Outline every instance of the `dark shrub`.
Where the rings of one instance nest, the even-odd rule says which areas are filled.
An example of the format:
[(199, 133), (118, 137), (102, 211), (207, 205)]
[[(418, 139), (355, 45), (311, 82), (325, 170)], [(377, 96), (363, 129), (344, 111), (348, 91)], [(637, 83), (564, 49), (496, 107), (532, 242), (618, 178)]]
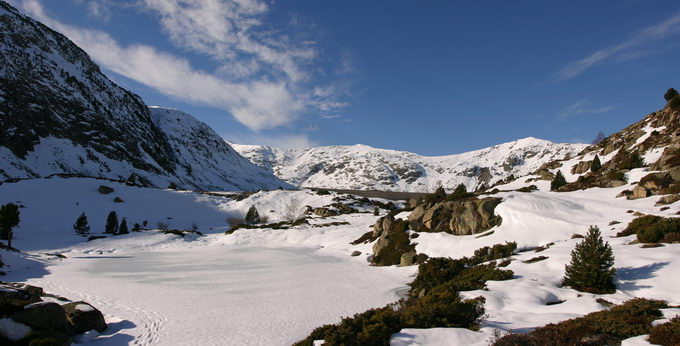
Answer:
[(582, 242), (576, 245), (575, 249), (572, 251), (570, 264), (565, 267), (565, 276), (563, 280), (563, 285), (570, 286), (574, 289), (594, 293), (612, 293), (616, 290), (613, 281), (615, 270), (613, 267), (614, 263), (614, 258), (611, 246), (603, 241), (599, 230), (596, 226), (591, 226), (586, 236)]
[(463, 300), (456, 291), (452, 291), (443, 287), (437, 287), (433, 291), (409, 304), (403, 308), (401, 316), (403, 327), (410, 328), (438, 328), (442, 327), (453, 328), (469, 328), (476, 327), (484, 313), (484, 299), (481, 297), (471, 300)]
[(424, 201), (427, 203), (435, 203), (445, 201), (447, 197), (445, 190), (442, 186), (439, 186), (435, 191), (433, 194), (429, 194), (424, 197)]
[(679, 94), (678, 93), (674, 88), (670, 88), (665, 92), (664, 96), (664, 100), (669, 101)]
[(470, 259), (473, 264), (477, 264), (485, 262), (504, 258), (509, 257), (514, 254), (517, 249), (517, 242), (508, 242), (505, 244), (496, 244), (491, 247), (485, 247), (475, 250), (473, 257)]
[(607, 310), (591, 313), (585, 316), (538, 328), (528, 334), (522, 335), (508, 335), (495, 342), (493, 346), (528, 345), (554, 345), (559, 346), (582, 345), (612, 345), (619, 344), (621, 340), (635, 336), (649, 333), (651, 329), (651, 322), (663, 316), (660, 309), (666, 307), (665, 303), (661, 301), (636, 298)]
[(613, 180), (626, 181), (625, 175), (626, 174), (620, 171), (611, 171), (606, 174), (607, 181), (608, 180)]
[(260, 223), (260, 216), (258, 210), (254, 207), (256, 206), (251, 206), (247, 212), (245, 217), (245, 221), (246, 223), (251, 225), (255, 224)]
[(677, 95), (671, 99), (669, 103), (672, 110), (680, 110), (680, 95)]
[(599, 170), (601, 167), (601, 162), (598, 155), (595, 155), (595, 156), (591, 163), (590, 168), (591, 172), (595, 172)]
[(113, 234), (117, 234), (118, 232), (118, 220), (117, 215), (115, 211), (111, 211), (108, 215), (106, 220), (105, 229), (104, 233)]
[(653, 344), (657, 345), (668, 346), (673, 346), (680, 345), (680, 317), (676, 316), (677, 317), (672, 318), (669, 322), (652, 327), (649, 333), (648, 341)]
[(77, 219), (73, 227), (73, 228), (76, 233), (76, 234), (84, 236), (88, 235), (90, 231), (90, 227), (86, 216), (83, 211)]
[(551, 191), (555, 191), (559, 189), (561, 187), (567, 184), (566, 180), (564, 176), (560, 170), (558, 170), (554, 178), (551, 182)]
[(668, 218), (652, 215), (647, 215), (638, 217), (631, 222), (624, 231), (620, 232), (619, 234), (624, 235), (637, 234), (637, 238), (640, 242), (649, 243), (654, 243), (665, 240), (668, 235), (668, 239), (674, 239), (678, 236), (672, 235), (680, 232), (680, 218)]

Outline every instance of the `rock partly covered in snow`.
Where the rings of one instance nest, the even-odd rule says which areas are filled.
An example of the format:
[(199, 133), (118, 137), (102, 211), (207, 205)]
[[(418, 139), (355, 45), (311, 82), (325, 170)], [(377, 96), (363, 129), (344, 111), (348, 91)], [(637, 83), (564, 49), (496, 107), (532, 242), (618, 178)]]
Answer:
[(287, 186), (267, 172), (247, 162), (206, 125), (183, 113), (173, 111), (149, 110), (140, 97), (120, 87), (107, 78), (85, 52), (63, 35), (22, 14), (5, 2), (0, 2), (0, 126), (0, 179), (45, 177), (54, 174), (67, 174), (107, 178), (165, 187), (172, 183), (185, 188), (208, 190), (250, 190), (279, 188)]
[(484, 185), (488, 186), (511, 176), (524, 176), (537, 169), (544, 163), (578, 154), (586, 145), (579, 144), (559, 144), (534, 138), (527, 138), (483, 149), (460, 154), (434, 157), (423, 156), (408, 152), (373, 148), (365, 145), (316, 147), (318, 148), (285, 150), (266, 146), (230, 144), (239, 152), (254, 163), (269, 170), (280, 178), (296, 186), (368, 190), (379, 190), (425, 192), (430, 192), (440, 185), (452, 190), (461, 182), (471, 189)]

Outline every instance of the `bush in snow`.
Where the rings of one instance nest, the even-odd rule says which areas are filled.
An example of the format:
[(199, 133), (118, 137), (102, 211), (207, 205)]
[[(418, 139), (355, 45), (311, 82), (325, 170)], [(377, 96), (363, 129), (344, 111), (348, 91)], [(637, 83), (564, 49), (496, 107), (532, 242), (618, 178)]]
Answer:
[(141, 231), (141, 227), (139, 223), (135, 223), (132, 228), (131, 231), (133, 232), (137, 232)]
[(571, 287), (576, 290), (594, 293), (614, 293), (616, 288), (613, 281), (615, 273), (614, 264), (614, 258), (611, 246), (603, 241), (599, 229), (595, 226), (591, 226), (584, 240), (575, 247), (571, 254), (571, 263), (565, 267), (565, 276), (563, 280), (563, 285)]
[(645, 215), (636, 218), (628, 225), (626, 229), (619, 234), (622, 236), (636, 234), (639, 241), (645, 243), (672, 242), (680, 236), (680, 218), (667, 218), (654, 215)]
[[(514, 251), (516, 244), (511, 243), (478, 250), (476, 253), (481, 255), (463, 259), (433, 258), (420, 265), (418, 277), (414, 280), (409, 297), (381, 308), (372, 309), (344, 319), (337, 325), (327, 325), (317, 328), (305, 339), (294, 345), (301, 346), (312, 346), (314, 340), (324, 340), (324, 344), (333, 345), (389, 345), (391, 335), (405, 328), (432, 328), (443, 327), (476, 328), (484, 314), (484, 301), (482, 297), (465, 300), (459, 295), (459, 291), (466, 290), (483, 289), (487, 280), (506, 280), (512, 278), (512, 271), (498, 269), (495, 263), (482, 264), (488, 257), (503, 256)], [(500, 250), (505, 248), (513, 250)]]
[(595, 172), (599, 170), (601, 167), (601, 162), (598, 155), (595, 155), (594, 159), (592, 161), (590, 166), (590, 170), (591, 172)]
[(0, 209), (0, 235), (3, 239), (8, 241), (7, 247), (11, 247), (11, 243), (13, 236), (13, 228), (19, 224), (20, 220), (20, 214), (18, 205), (12, 203), (8, 203), (1, 206)]
[(108, 215), (106, 220), (105, 229), (104, 233), (113, 234), (117, 234), (118, 232), (118, 219), (117, 215), (115, 211), (111, 211)]
[(120, 224), (118, 231), (118, 234), (127, 234), (129, 233), (126, 219), (127, 218), (123, 217)]
[(90, 227), (86, 216), (83, 211), (77, 219), (73, 227), (73, 228), (77, 235), (86, 236), (90, 231)]
[(169, 224), (165, 222), (159, 222), (161, 221), (157, 222), (157, 229), (162, 230), (168, 230), (169, 228)]
[(680, 345), (680, 316), (676, 316), (668, 322), (663, 324), (659, 324), (651, 328), (648, 341), (653, 344), (658, 345), (669, 346), (676, 345)]
[(245, 218), (245, 222), (248, 224), (255, 224), (260, 223), (260, 217), (259, 213), (255, 207), (256, 206), (251, 206), (246, 214)]
[(429, 194), (425, 196), (424, 201), (427, 203), (434, 203), (441, 202), (445, 200), (446, 200), (447, 195), (443, 186), (439, 186), (435, 191), (433, 194)]
[(567, 184), (566, 180), (563, 174), (560, 170), (558, 170), (554, 178), (551, 182), (551, 190), (554, 191), (558, 190), (561, 187)]
[[(283, 212), (283, 216), (284, 220), (291, 221), (296, 221), (303, 218), (306, 209), (299, 200), (295, 198), (291, 198), (289, 202), (285, 206)], [(260, 220), (260, 222), (266, 222), (261, 220)]]
[(230, 228), (231, 229), (233, 229), (237, 227), (246, 223), (244, 218), (241, 216), (231, 216), (233, 217), (228, 217), (226, 221)]
[[(666, 303), (661, 301), (638, 298), (632, 299), (621, 305), (615, 306), (610, 309), (591, 313), (582, 317), (572, 319), (538, 328), (527, 334), (510, 334), (495, 342), (493, 346), (542, 345), (618, 345), (623, 340), (635, 336), (647, 334), (655, 330), (651, 326), (652, 321), (660, 319), (663, 315), (660, 309), (668, 307)], [(670, 343), (669, 345), (677, 345), (677, 343)]]

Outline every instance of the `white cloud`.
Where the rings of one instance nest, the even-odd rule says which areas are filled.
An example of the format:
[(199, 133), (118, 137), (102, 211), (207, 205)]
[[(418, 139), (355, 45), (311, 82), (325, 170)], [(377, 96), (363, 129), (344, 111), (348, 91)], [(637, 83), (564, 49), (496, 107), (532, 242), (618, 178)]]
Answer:
[(643, 45), (675, 35), (680, 34), (680, 14), (676, 14), (663, 22), (643, 29), (632, 35), (626, 40), (618, 44), (601, 49), (584, 58), (566, 65), (557, 72), (556, 79), (558, 82), (576, 77), (595, 65), (604, 63), (608, 61), (621, 61), (637, 59), (646, 55), (646, 51), (638, 50)]
[[(39, 0), (23, 0), (23, 9), (42, 22), (63, 33), (88, 52), (95, 61), (110, 70), (177, 99), (227, 110), (241, 123), (255, 131), (277, 127), (291, 123), (310, 108), (318, 110), (322, 115), (345, 105), (334, 100), (334, 95), (314, 96), (314, 89), (308, 90), (299, 82), (307, 78), (297, 63), (298, 59), (312, 59), (315, 53), (306, 49), (285, 49), (286, 39), (281, 40), (276, 43), (269, 42), (271, 37), (253, 35), (252, 29), (260, 24), (258, 17), (268, 10), (266, 4), (258, 0), (231, 0), (227, 1), (207, 0), (184, 1), (180, 0), (143, 0), (144, 6), (161, 14), (161, 22), (173, 42), (188, 49), (208, 54), (226, 63), (214, 73), (193, 68), (188, 60), (143, 44), (122, 45), (105, 32), (69, 25), (54, 19), (46, 14)], [(236, 68), (231, 74), (225, 71), (227, 64)], [(270, 45), (259, 42), (254, 38), (265, 39)], [(275, 72), (267, 74), (262, 69)], [(250, 56), (244, 58), (243, 52)]]
[(570, 117), (575, 115), (588, 114), (601, 114), (609, 112), (618, 108), (614, 106), (600, 106), (594, 107), (589, 99), (580, 99), (558, 112), (558, 118), (561, 120), (566, 120)]
[(313, 41), (295, 42), (285, 35), (276, 35), (263, 29), (262, 16), (269, 11), (267, 4), (259, 0), (142, 0), (143, 7), (159, 15), (162, 27), (175, 45), (199, 53), (210, 56), (224, 64), (224, 69), (236, 64), (237, 74), (253, 75), (263, 72), (295, 82), (304, 80), (309, 77), (302, 67), (318, 55)]

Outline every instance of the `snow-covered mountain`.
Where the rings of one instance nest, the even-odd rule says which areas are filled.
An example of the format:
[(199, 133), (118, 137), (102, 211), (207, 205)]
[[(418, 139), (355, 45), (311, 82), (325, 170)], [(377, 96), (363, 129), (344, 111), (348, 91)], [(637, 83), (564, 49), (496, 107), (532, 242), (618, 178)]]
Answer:
[(182, 181), (190, 182), (197, 186), (206, 186), (215, 189), (238, 190), (254, 190), (265, 188), (291, 187), (289, 185), (277, 178), (269, 172), (253, 164), (242, 156), (231, 147), (210, 127), (188, 114), (177, 110), (158, 107), (150, 107), (151, 116), (154, 123), (164, 134), (176, 157), (176, 165), (175, 176)]
[(270, 171), (283, 180), (297, 186), (354, 189), (364, 190), (368, 189), (419, 192), (432, 192), (439, 184), (451, 190), (461, 183), (465, 184), (469, 190), (484, 185), (488, 186), (512, 176), (522, 176), (536, 170), (544, 163), (576, 155), (587, 146), (583, 144), (560, 144), (529, 137), (483, 149), (454, 155), (442, 156), (423, 156), (410, 152), (380, 149), (364, 145), (319, 147), (315, 148), (287, 150), (265, 146), (231, 144), (233, 148), (254, 163)]
[(0, 179), (45, 177), (54, 174), (69, 174), (123, 180), (132, 180), (137, 183), (164, 187), (172, 183), (190, 189), (249, 190), (276, 188), (287, 185), (264, 170), (247, 162), (206, 125), (183, 113), (154, 111), (154, 117), (139, 96), (120, 87), (107, 78), (85, 52), (61, 34), (22, 14), (5, 2), (0, 1)]

